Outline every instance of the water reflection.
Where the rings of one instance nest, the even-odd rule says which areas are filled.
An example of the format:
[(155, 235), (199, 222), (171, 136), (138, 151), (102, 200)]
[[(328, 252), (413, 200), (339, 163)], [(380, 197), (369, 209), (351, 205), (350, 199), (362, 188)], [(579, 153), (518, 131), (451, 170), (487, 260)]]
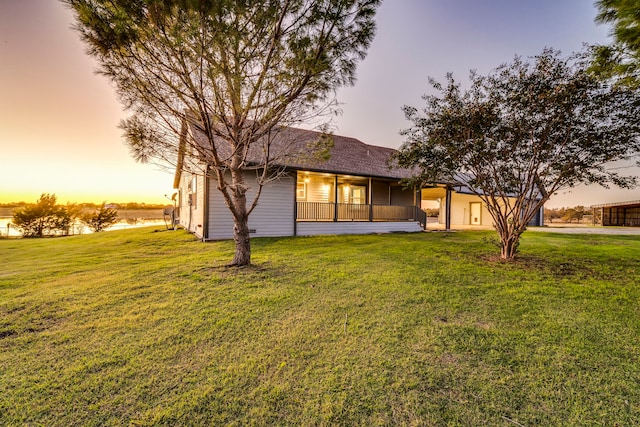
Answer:
[[(133, 228), (152, 226), (165, 226), (164, 220), (160, 219), (148, 219), (132, 221), (125, 219), (120, 219), (117, 223), (105, 229), (105, 231), (119, 230)], [(0, 217), (0, 236), (18, 237), (22, 235), (11, 223), (13, 217)], [(77, 223), (70, 229), (70, 235), (91, 234), (93, 230), (79, 223)]]

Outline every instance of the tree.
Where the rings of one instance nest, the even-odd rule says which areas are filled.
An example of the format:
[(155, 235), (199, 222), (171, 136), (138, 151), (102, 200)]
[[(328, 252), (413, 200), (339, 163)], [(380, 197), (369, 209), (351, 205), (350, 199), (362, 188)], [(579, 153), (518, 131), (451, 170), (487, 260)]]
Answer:
[(405, 115), (414, 125), (402, 133), (407, 137), (397, 156), (400, 166), (415, 167), (419, 170), (414, 180), (421, 184), (437, 182), (466, 187), (482, 199), (491, 215), (500, 239), (502, 259), (511, 259), (515, 256), (521, 235), (529, 222), (554, 192), (583, 183), (613, 184), (628, 188), (636, 184), (636, 177), (622, 176), (604, 167), (608, 162), (631, 158), (640, 153), (640, 93), (629, 88), (600, 81), (587, 71), (588, 64), (581, 55), (562, 60), (557, 52), (546, 49), (531, 63), (516, 57), (513, 63), (502, 65), (485, 77), (471, 73), (470, 89), (463, 91), (450, 73), (447, 77), (447, 85), (443, 86), (431, 79), (433, 86), (440, 95), (425, 95), (426, 106), (422, 114), (414, 107), (404, 107)]
[(575, 219), (578, 223), (579, 222), (581, 218), (579, 215), (578, 211), (574, 208), (569, 208), (567, 209), (566, 209), (564, 214), (562, 217), (562, 221), (565, 222), (572, 223)]
[(557, 208), (553, 209), (544, 207), (544, 218), (545, 222), (552, 223), (554, 219), (559, 219), (563, 217), (565, 213), (565, 208)]
[[(233, 217), (236, 248), (232, 266), (250, 264), (250, 249), (248, 217), (257, 204), (263, 184), (277, 176), (269, 144), (279, 128), (309, 122), (336, 110), (333, 95), (338, 87), (354, 84), (356, 64), (364, 58), (375, 31), (374, 15), (380, 0), (162, 0), (63, 0), (75, 13), (77, 30), (100, 65), (99, 71), (114, 83), (122, 102), (133, 114), (121, 123), (130, 150), (137, 160), (176, 164), (184, 170), (195, 170), (204, 162), (217, 180), (217, 185)], [(185, 124), (198, 127), (206, 137), (204, 145), (191, 143), (184, 135), (188, 128)], [(248, 162), (249, 151), (264, 153), (258, 164)], [(247, 189), (255, 184), (257, 196), (251, 201), (247, 201)], [(260, 171), (255, 183), (249, 180), (248, 168)]]
[(64, 234), (68, 234), (69, 228), (73, 221), (75, 213), (75, 209), (67, 209), (63, 206), (57, 204), (57, 197), (53, 194), (42, 194), (35, 204), (28, 204), (14, 213), (12, 222), (20, 231), (24, 237), (41, 237), (49, 235)]
[(640, 88), (640, 7), (637, 0), (597, 0), (595, 4), (599, 12), (595, 21), (601, 24), (613, 24), (611, 34), (614, 39), (614, 43), (610, 45), (600, 45), (592, 47), (594, 59), (592, 70), (606, 78), (616, 76), (621, 83), (636, 88)]
[(117, 222), (118, 213), (114, 208), (106, 207), (106, 203), (104, 203), (92, 213), (88, 213), (81, 216), (81, 222), (90, 228), (95, 232), (100, 232)]

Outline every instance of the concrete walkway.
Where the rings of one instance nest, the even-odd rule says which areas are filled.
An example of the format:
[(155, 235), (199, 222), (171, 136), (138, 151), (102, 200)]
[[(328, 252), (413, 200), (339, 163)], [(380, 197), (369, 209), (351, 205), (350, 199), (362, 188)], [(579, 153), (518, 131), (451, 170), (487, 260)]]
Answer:
[[(573, 234), (590, 234), (613, 235), (640, 235), (640, 227), (609, 227), (582, 225), (574, 225), (565, 224), (561, 225), (549, 225), (542, 227), (527, 227), (527, 231), (560, 233)], [(495, 230), (490, 226), (455, 225), (451, 227), (453, 231), (472, 230), (480, 231), (481, 230)], [(434, 223), (427, 224), (427, 231), (445, 231), (444, 224)]]
[(640, 235), (640, 227), (613, 227), (609, 226), (605, 227), (601, 226), (547, 226), (543, 227), (528, 227), (527, 230), (543, 232), (563, 233), (572, 234), (589, 234), (612, 235)]

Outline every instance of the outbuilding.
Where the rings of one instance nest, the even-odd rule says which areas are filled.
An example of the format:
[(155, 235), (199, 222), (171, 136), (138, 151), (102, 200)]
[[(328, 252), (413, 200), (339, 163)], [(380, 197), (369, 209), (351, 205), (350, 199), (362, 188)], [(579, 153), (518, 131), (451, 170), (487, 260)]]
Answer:
[(625, 226), (640, 227), (640, 200), (636, 200), (637, 201), (611, 203), (595, 205), (591, 206), (595, 219), (597, 211), (599, 211), (603, 226)]

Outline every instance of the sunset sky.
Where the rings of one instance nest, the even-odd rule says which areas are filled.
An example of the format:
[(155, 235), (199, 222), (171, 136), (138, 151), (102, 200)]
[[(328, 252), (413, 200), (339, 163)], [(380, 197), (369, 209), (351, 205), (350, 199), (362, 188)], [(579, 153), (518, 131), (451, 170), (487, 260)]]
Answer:
[[(129, 155), (117, 125), (128, 114), (123, 111), (109, 82), (95, 73), (96, 61), (85, 54), (83, 45), (73, 29), (71, 12), (56, 0), (0, 0), (0, 202), (35, 201), (41, 193), (56, 193), (60, 202), (140, 201), (163, 204), (172, 187), (172, 172), (153, 165), (138, 165)], [(458, 79), (466, 79), (471, 68), (483, 75), (500, 64), (511, 61), (515, 55), (529, 56), (537, 54), (545, 47), (553, 47), (567, 54), (582, 48), (582, 43), (606, 43), (609, 28), (593, 23), (596, 12), (590, 0), (386, 0), (378, 11), (378, 33), (366, 59), (359, 67), (357, 85), (337, 92), (344, 113), (335, 120), (337, 134), (354, 137), (371, 144), (397, 148), (403, 143), (399, 131), (409, 126), (401, 110), (402, 105), (423, 106), (421, 96), (428, 90), (427, 79), (430, 75), (442, 81), (446, 72), (452, 71)], [(558, 207), (640, 199), (640, 190), (609, 190), (593, 187), (555, 195), (547, 206)], [(638, 168), (624, 168), (623, 172), (640, 174)]]

